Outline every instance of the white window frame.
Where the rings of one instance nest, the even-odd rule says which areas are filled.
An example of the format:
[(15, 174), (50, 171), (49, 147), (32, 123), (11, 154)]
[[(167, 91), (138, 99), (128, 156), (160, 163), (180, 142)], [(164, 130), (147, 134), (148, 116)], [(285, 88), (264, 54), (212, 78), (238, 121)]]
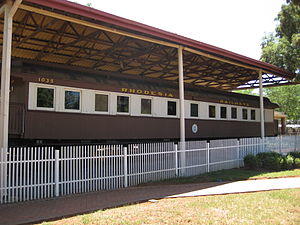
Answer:
[[(63, 106), (63, 111), (66, 112), (73, 112), (77, 113), (75, 112), (80, 113), (82, 110), (82, 93), (83, 89), (75, 88), (63, 87), (63, 102), (62, 100)], [(65, 95), (66, 91), (68, 91), (79, 92), (80, 94), (79, 109), (80, 110), (74, 109), (66, 109), (65, 106)]]
[[(188, 117), (194, 119), (195, 119), (200, 117), (200, 113), (199, 106), (200, 108), (200, 103), (195, 101), (190, 101), (188, 104), (189, 108), (189, 110), (188, 108), (189, 113)], [(196, 104), (198, 109), (198, 116), (192, 116), (191, 113), (191, 104)]]
[[(130, 115), (131, 113), (131, 95), (127, 94), (123, 94), (117, 93), (116, 96), (116, 107), (115, 105), (116, 109), (116, 114), (119, 115)], [(129, 98), (129, 103), (128, 101), (129, 107), (128, 112), (118, 112), (118, 96), (124, 96)]]
[[(208, 102), (207, 106), (208, 118), (209, 119), (214, 120), (218, 119), (218, 109), (217, 111), (218, 106), (219, 105), (215, 104)], [(215, 117), (210, 117), (209, 112), (209, 106), (214, 106), (215, 108)]]
[[(219, 119), (222, 120), (228, 120), (229, 119), (228, 114), (229, 116), (228, 110), (229, 112), (227, 105), (220, 105), (219, 108), (219, 113), (218, 111), (219, 115)], [(226, 117), (224, 118), (221, 117), (221, 107), (224, 107), (226, 110)]]
[[(140, 99), (140, 104), (139, 115), (142, 116), (149, 117), (153, 117), (153, 97), (145, 96), (140, 96), (139, 101)], [(150, 99), (151, 101), (151, 114), (142, 114), (142, 103), (141, 105), (142, 99)]]
[[(252, 108), (250, 108), (250, 116), (250, 120), (254, 122), (255, 121), (257, 120), (256, 111), (256, 109)], [(252, 117), (252, 112), (254, 109), (254, 114), (255, 118), (254, 121), (251, 117)]]
[[(56, 107), (55, 108), (56, 104), (56, 87), (52, 85), (50, 85), (34, 83), (33, 85), (34, 91), (33, 96), (34, 94), (33, 101), (34, 101), (33, 104), (33, 108), (36, 110), (51, 111), (55, 111)], [(46, 107), (38, 107), (37, 104), (37, 92), (38, 88), (45, 88), (52, 89), (54, 90), (53, 99), (53, 106), (52, 108)]]
[[(179, 105), (178, 101), (180, 100), (177, 99), (166, 99), (166, 105), (165, 103), (166, 111), (166, 117), (175, 118), (177, 118), (178, 117), (180, 108)], [(169, 100), (171, 102), (175, 102), (176, 104), (176, 115), (169, 115), (168, 112), (168, 104)]]
[[(110, 103), (111, 97), (111, 93), (107, 92), (99, 91), (94, 91), (93, 94), (93, 105), (92, 103), (93, 109), (91, 111), (96, 114), (106, 114), (104, 115), (110, 114), (110, 107), (111, 109)], [(95, 104), (96, 94), (103, 95), (109, 96), (108, 97), (108, 108), (107, 106), (108, 110), (106, 111), (96, 111), (95, 107), (97, 106)]]
[[(228, 119), (233, 120), (238, 120), (238, 107), (234, 106), (231, 105), (230, 108), (230, 118)], [(232, 115), (232, 108), (235, 108), (236, 110), (236, 118), (233, 118)]]
[[(241, 120), (244, 121), (249, 121), (249, 109), (245, 107), (242, 107), (241, 110)], [(244, 108), (246, 110), (247, 114), (247, 119), (245, 119), (243, 118), (243, 114)], [(250, 116), (251, 118), (251, 115)]]

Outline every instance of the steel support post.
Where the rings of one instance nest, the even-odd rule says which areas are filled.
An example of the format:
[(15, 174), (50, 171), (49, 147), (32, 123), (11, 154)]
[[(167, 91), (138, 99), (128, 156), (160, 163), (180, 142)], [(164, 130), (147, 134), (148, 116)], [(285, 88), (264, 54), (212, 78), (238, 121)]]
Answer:
[(184, 83), (183, 64), (183, 50), (182, 46), (179, 46), (178, 51), (178, 62), (179, 82), (179, 90), (180, 110), (180, 149), (181, 155), (180, 153), (181, 159), (181, 167), (182, 175), (186, 174), (185, 173), (186, 160), (185, 157), (185, 124), (184, 97)]
[(10, 79), (11, 57), (12, 30), (12, 17), (10, 13), (12, 6), (12, 2), (8, 1), (5, 6), (4, 11), (4, 18), (3, 35), (2, 58), (1, 81), (1, 85), (0, 108), (0, 147), (1, 153), (0, 161), (1, 159), (0, 166), (0, 185), (1, 191), (0, 195), (1, 199), (5, 196), (5, 189), (7, 185), (6, 181), (7, 167), (6, 163), (7, 159), (6, 154), (7, 156), (8, 138), (8, 127), (9, 105), (9, 101)]
[(264, 150), (265, 145), (264, 147), (265, 130), (264, 115), (264, 110), (263, 93), (263, 86), (262, 82), (263, 82), (262, 76), (262, 72), (263, 71), (259, 70), (259, 86), (260, 102), (260, 124), (261, 132), (262, 144), (262, 148), (263, 152)]

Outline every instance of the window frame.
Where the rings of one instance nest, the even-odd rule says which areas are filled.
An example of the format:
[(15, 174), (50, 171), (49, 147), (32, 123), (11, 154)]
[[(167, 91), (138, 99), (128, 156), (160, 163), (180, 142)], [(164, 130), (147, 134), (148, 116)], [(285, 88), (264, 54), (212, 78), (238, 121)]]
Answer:
[[(238, 119), (238, 108), (236, 107), (231, 107), (231, 112), (230, 110), (231, 115), (231, 119), (236, 120)], [(236, 110), (235, 117), (236, 118), (233, 118), (232, 114), (233, 116), (232, 111), (234, 108)]]
[[(121, 115), (130, 115), (131, 113), (131, 95), (123, 94), (121, 94), (117, 93), (116, 96), (116, 106), (115, 104), (116, 110), (116, 114)], [(129, 101), (128, 99), (128, 112), (118, 112), (118, 99), (119, 95), (121, 97), (128, 97)]]
[[(190, 115), (188, 115), (192, 118), (199, 118), (199, 114), (200, 116), (199, 111), (199, 103), (195, 102), (191, 102), (189, 103), (190, 109)], [(192, 113), (192, 105), (197, 105), (197, 116), (193, 116)]]
[[(227, 119), (228, 119), (228, 111), (226, 106), (220, 106), (220, 110), (219, 113), (220, 119), (224, 120)], [(225, 117), (222, 117), (222, 108), (225, 108)]]
[[(82, 94), (83, 89), (71, 88), (65, 88), (64, 86), (63, 91), (63, 104), (62, 106), (64, 111), (67, 112), (81, 112), (82, 110), (82, 99), (83, 95)], [(65, 97), (66, 91), (68, 91), (79, 92), (80, 94), (79, 105), (79, 109), (66, 109), (65, 106)]]
[[(149, 117), (153, 116), (153, 99), (152, 97), (142, 96), (138, 99), (140, 100), (140, 104), (139, 115), (143, 116), (147, 116), (145, 117), (149, 116)], [(142, 111), (142, 99), (147, 99), (151, 101), (151, 113), (149, 114), (143, 114)]]
[[(248, 120), (249, 118), (248, 113), (248, 109), (246, 108), (242, 108), (242, 120)], [(244, 118), (244, 110), (246, 113), (246, 118)]]
[[(168, 100), (170, 99), (166, 100), (166, 104), (167, 102), (166, 107), (166, 113), (167, 117), (177, 117), (178, 115), (178, 110), (179, 112), (178, 106), (178, 102), (177, 101), (172, 99), (173, 100)], [(168, 104), (170, 102), (174, 102), (176, 107), (176, 109), (175, 107), (176, 111), (175, 115), (169, 115), (168, 112), (168, 107), (169, 109)]]
[[(256, 110), (255, 109), (251, 109), (250, 112), (250, 120), (252, 121), (256, 121)], [(254, 119), (252, 119), (252, 114), (253, 116), (252, 112), (254, 112)]]
[[(93, 94), (93, 107), (92, 112), (94, 112), (96, 114), (109, 114), (110, 112), (110, 108), (111, 94), (107, 92), (98, 91), (94, 91)], [(108, 110), (106, 111), (96, 111), (96, 97), (97, 93), (99, 95), (106, 95), (108, 98), (108, 103), (107, 101), (108, 107), (107, 106)]]
[[(217, 117), (217, 106), (212, 104), (208, 104), (208, 118), (211, 119), (216, 119)], [(210, 107), (214, 107), (215, 111), (214, 113), (214, 117), (211, 117), (210, 114)]]
[[(51, 111), (55, 111), (56, 107), (56, 87), (52, 85), (38, 84), (36, 84), (34, 88), (35, 93), (34, 100), (34, 109), (39, 110)], [(53, 95), (53, 106), (52, 108), (46, 107), (38, 107), (37, 105), (37, 101), (38, 88), (45, 88), (52, 89), (54, 90)]]

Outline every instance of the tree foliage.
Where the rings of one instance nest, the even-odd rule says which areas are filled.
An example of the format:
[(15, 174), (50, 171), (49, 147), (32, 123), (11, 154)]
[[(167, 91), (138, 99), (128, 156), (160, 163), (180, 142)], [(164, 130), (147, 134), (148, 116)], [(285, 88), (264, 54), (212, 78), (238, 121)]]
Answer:
[[(283, 5), (276, 19), (278, 22), (275, 32), (264, 37), (261, 45), (262, 47), (262, 51), (261, 60), (275, 65), (293, 73), (297, 74), (296, 80), (300, 82), (300, 9), (299, 0), (287, 0), (287, 4)], [(300, 85), (295, 85), (293, 86), (286, 86), (267, 88), (265, 90), (266, 95), (272, 101), (278, 103), (280, 107), (278, 110), (285, 113), (288, 117), (288, 119), (295, 121), (300, 120)]]
[(280, 24), (276, 27), (276, 32), (265, 36), (261, 44), (262, 48), (262, 53), (261, 60), (278, 66), (291, 72), (299, 74), (298, 75), (297, 79), (299, 79), (300, 57), (300, 6), (295, 3), (291, 2), (288, 4), (283, 6), (276, 19)]
[(291, 85), (289, 86), (284, 86), (267, 88), (266, 87), (265, 92), (267, 96), (272, 102), (276, 102), (281, 107), (277, 110), (283, 112), (287, 115), (289, 119), (295, 122), (300, 120), (300, 85)]
[(254, 95), (258, 95), (257, 92), (256, 92), (252, 89), (244, 89), (242, 90), (234, 90), (233, 92), (241, 94)]

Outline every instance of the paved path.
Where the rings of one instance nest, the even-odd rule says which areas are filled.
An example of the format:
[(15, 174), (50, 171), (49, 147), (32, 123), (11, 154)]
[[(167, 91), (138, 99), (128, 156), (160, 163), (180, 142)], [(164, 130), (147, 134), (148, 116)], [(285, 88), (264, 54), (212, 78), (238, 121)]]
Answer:
[(256, 180), (238, 181), (220, 185), (212, 187), (184, 193), (180, 194), (172, 195), (166, 197), (168, 198), (183, 197), (187, 197), (204, 196), (209, 195), (230, 194), (237, 193), (252, 192), (261, 191), (274, 190), (283, 189), (296, 188), (300, 188), (300, 177), (295, 178), (282, 178), (274, 179)]
[(43, 200), (13, 204), (0, 205), (0, 224), (3, 225), (29, 223), (48, 220), (65, 216), (69, 216), (102, 209), (120, 206), (125, 204), (146, 201), (150, 199), (155, 199), (175, 197), (180, 197), (195, 196), (215, 194), (226, 194), (230, 193), (278, 189), (291, 188), (300, 188), (300, 178), (282, 178), (278, 179), (257, 180), (234, 182), (218, 182), (191, 184), (169, 185), (164, 185), (136, 187), (110, 191), (104, 191), (67, 196), (53, 199)]

